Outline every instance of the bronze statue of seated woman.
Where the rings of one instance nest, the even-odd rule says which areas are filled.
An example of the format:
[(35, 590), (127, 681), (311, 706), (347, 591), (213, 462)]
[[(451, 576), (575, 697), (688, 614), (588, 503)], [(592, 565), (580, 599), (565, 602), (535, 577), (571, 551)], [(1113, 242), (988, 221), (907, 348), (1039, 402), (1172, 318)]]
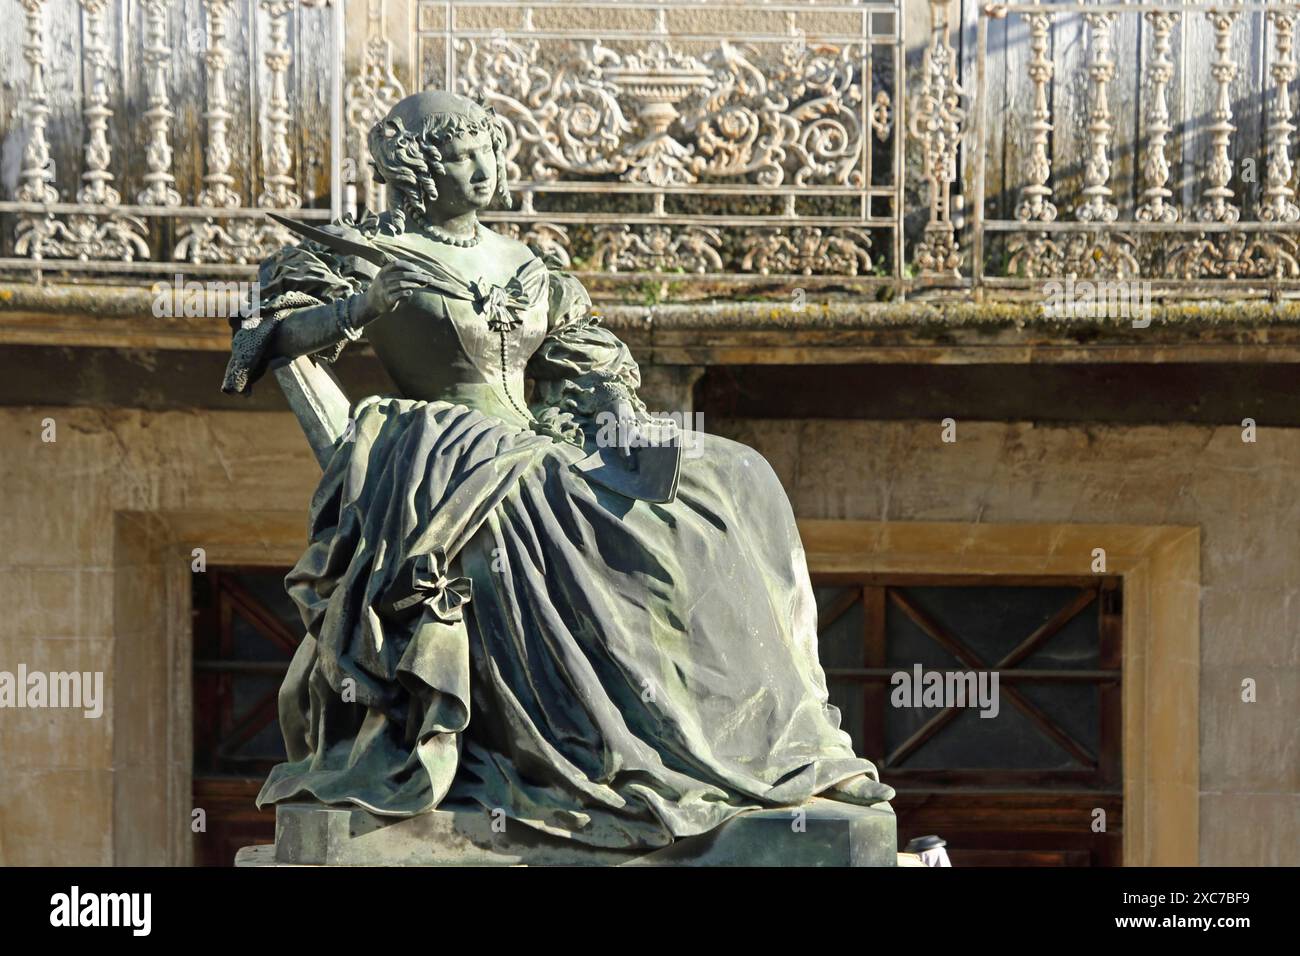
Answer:
[(598, 416), (617, 410), (633, 433), (652, 424), (637, 394), (639, 371), (626, 346), (598, 323), (581, 283), (476, 219), (495, 200), (508, 206), (502, 132), (493, 114), (461, 95), (427, 91), (402, 100), (369, 136), (374, 165), (394, 207), (388, 213), (329, 225), (322, 238), (283, 249), (261, 265), (260, 308), (235, 330), (225, 390), (245, 392), (266, 370), (305, 354), (329, 361), (363, 332), (396, 387), (397, 397), (369, 397), (354, 406), (349, 433), (335, 445), (312, 503), (309, 546), (286, 580), (307, 631), (281, 691), (280, 717), (289, 757), (266, 780), (258, 805), (309, 800), (398, 818), (424, 814), (446, 803), (475, 804), (542, 833), (593, 847), (648, 850), (711, 831), (746, 811), (801, 806), (816, 796), (861, 806), (881, 805), (893, 795), (840, 728), (817, 656), (816, 608), (791, 507), (772, 469), (755, 450), (719, 437), (701, 436), (701, 454), (639, 476), (630, 460), (626, 484), (601, 479)]

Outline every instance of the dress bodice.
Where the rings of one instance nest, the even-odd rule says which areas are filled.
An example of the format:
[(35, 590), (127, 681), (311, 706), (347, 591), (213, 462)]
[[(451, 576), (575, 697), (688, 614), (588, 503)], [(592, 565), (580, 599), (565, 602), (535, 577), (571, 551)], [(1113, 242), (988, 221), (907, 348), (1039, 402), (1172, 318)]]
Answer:
[(370, 323), (365, 330), (371, 345), (403, 397), (428, 401), (446, 401), (471, 406), (505, 419), (525, 423), (532, 419), (525, 399), (523, 370), (547, 334), (546, 270), (539, 260), (529, 259), (504, 283), (482, 278), (469, 279), (447, 265), (420, 261), (436, 278), (438, 282), (407, 297), (397, 308)]
[[(353, 243), (364, 243), (417, 265), (430, 276), (427, 283), (391, 311), (367, 323), (363, 331), (402, 398), (430, 402), (445, 401), (472, 407), (502, 420), (582, 442), (578, 421), (635, 402), (640, 373), (626, 345), (601, 325), (580, 282), (563, 270), (546, 264), (519, 241), (484, 229), (480, 242), (469, 248), (454, 247), (398, 229), (383, 215), (358, 222), (338, 221), (324, 230)], [(335, 304), (365, 292), (378, 270), (371, 258), (336, 250), (327, 243), (309, 241), (277, 250), (259, 268), (260, 295), (256, 308), (232, 321), (231, 356), (221, 388), (228, 393), (247, 393), (276, 358), (276, 329), (301, 311)], [(315, 361), (334, 362), (347, 342), (340, 331), (340, 341), (313, 354)], [(530, 409), (525, 403), (525, 376), (536, 382)]]

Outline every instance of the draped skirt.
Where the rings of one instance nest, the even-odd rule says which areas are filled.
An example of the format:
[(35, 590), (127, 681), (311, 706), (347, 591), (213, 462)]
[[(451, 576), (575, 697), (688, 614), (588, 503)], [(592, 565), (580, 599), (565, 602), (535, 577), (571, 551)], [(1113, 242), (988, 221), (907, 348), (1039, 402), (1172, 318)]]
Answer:
[(357, 407), (354, 430), (330, 461), (312, 502), (309, 546), (285, 582), (306, 627), (278, 700), (288, 760), (273, 770), (257, 803), (307, 799), (364, 807), (380, 815), (413, 816), (450, 800), (471, 802), (538, 830), (602, 847), (649, 848), (708, 831), (743, 810), (796, 804), (859, 777), (881, 801), (892, 795), (842, 732), (817, 657), (816, 611), (802, 547), (787, 498), (769, 464), (751, 448), (719, 437), (696, 434), (698, 454), (684, 456), (677, 497), (667, 505), (632, 500), (589, 482), (568, 467), (585, 452), (461, 404), (373, 398)]

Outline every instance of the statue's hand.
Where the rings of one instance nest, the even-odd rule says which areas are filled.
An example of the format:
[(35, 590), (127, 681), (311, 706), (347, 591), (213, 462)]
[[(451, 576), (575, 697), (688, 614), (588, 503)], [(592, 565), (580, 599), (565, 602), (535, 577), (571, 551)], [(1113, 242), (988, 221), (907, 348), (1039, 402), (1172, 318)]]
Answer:
[(395, 260), (382, 267), (375, 276), (364, 294), (361, 319), (368, 322), (394, 309), (414, 292), (429, 285), (433, 281), (430, 275), (411, 262), (404, 260)]
[(645, 412), (643, 407), (638, 407), (624, 401), (618, 404), (616, 413), (617, 419), (616, 439), (617, 446), (624, 457), (630, 459), (633, 453), (632, 449), (642, 447), (675, 444), (680, 438), (680, 431), (673, 419), (654, 417)]

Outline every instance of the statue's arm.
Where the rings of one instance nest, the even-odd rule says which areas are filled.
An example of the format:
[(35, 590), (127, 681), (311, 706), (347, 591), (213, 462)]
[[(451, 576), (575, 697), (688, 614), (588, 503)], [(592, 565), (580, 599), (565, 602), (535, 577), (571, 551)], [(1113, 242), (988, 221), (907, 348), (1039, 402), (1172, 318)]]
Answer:
[[(284, 248), (263, 262), (259, 271), (258, 296), (250, 309), (232, 321), (231, 357), (223, 387), (225, 392), (246, 392), (270, 368), (277, 368), (303, 355), (333, 363), (349, 340), (357, 339), (363, 326), (384, 314), (428, 279), (408, 262), (397, 262), (380, 269), (355, 257), (336, 256), (319, 246), (304, 244)], [(342, 232), (349, 226), (332, 226)]]
[(267, 344), (267, 357), (270, 364), (275, 365), (281, 360), (291, 360), (300, 356), (311, 355), (342, 344), (347, 338), (341, 320), (348, 322), (350, 328), (360, 328), (363, 324), (360, 307), (361, 295), (357, 294), (321, 304), (279, 313)]
[(375, 277), (364, 284), (363, 290), (320, 304), (280, 313), (268, 344), (270, 361), (289, 360), (337, 346), (357, 336), (361, 328), (392, 309), (409, 294), (427, 284), (429, 278), (413, 263), (400, 259), (379, 270)]
[[(256, 287), (257, 294), (247, 311), (232, 320), (231, 354), (222, 388), (227, 393), (246, 393), (272, 367), (277, 367), (301, 355), (312, 355), (318, 360), (333, 362), (347, 342), (337, 320), (335, 301), (346, 302), (363, 288), (364, 276), (353, 274), (346, 263), (316, 245), (302, 244), (280, 249), (261, 263)], [(289, 331), (281, 334), (287, 323)]]
[(533, 412), (539, 420), (576, 437), (583, 423), (598, 423), (603, 413), (646, 423), (651, 420), (637, 392), (640, 385), (640, 371), (627, 346), (594, 316), (589, 295), (579, 281), (567, 272), (551, 269), (548, 279), (549, 308), (548, 333), (528, 363), (527, 374), (535, 383)]

